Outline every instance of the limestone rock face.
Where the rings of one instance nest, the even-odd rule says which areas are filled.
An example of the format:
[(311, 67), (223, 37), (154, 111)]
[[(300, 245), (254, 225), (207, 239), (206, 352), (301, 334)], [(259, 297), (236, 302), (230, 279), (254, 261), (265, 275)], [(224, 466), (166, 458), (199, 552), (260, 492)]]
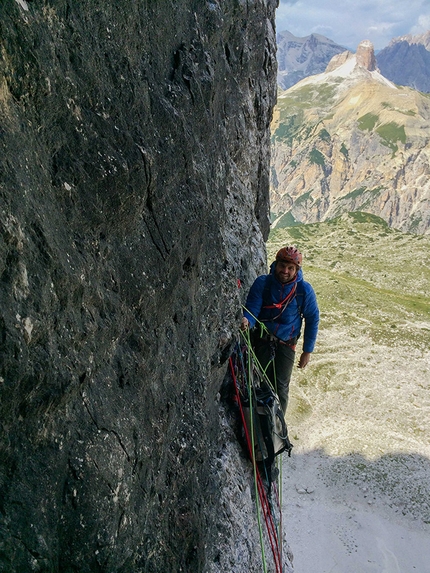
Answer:
[[(253, 503), (247, 486), (229, 479), (245, 471), (237, 451), (224, 447), (229, 433), (223, 426), (217, 397), (246, 288), (265, 263), (264, 241), (268, 233), (269, 129), (276, 90), (274, 15), (277, 0), (234, 1), (90, 2), (3, 0), (0, 7), (1, 126), (0, 181), (0, 453), (0, 570), (10, 572), (204, 572), (234, 571), (261, 571), (256, 526), (240, 520), (241, 512)], [(243, 294), (237, 287), (237, 278), (243, 280)]]
[(373, 44), (369, 40), (365, 40), (359, 43), (357, 48), (356, 55), (357, 65), (362, 67), (370, 71), (375, 71), (377, 68)]
[(338, 68), (354, 57), (352, 53), (348, 50), (334, 56), (333, 57), (330, 61), (325, 70), (325, 72), (330, 72)]

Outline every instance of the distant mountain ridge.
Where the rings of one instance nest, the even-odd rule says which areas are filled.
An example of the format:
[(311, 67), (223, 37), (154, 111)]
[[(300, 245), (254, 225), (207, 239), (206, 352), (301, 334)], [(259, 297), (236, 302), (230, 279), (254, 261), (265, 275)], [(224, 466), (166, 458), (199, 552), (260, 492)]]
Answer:
[[(306, 77), (324, 72), (328, 64), (335, 55), (342, 53), (346, 49), (325, 36), (314, 34), (300, 38), (286, 30), (277, 34), (278, 85), (283, 89), (287, 89)], [(392, 39), (389, 45), (376, 55), (377, 64), (382, 74), (396, 84), (408, 86), (423, 92), (430, 92), (430, 30), (420, 35), (413, 35), (409, 34)]]
[(365, 211), (384, 218), (391, 227), (422, 234), (430, 232), (430, 95), (420, 93), (412, 89), (399, 87), (382, 75), (377, 68), (372, 44), (366, 40), (360, 44), (355, 55), (349, 52), (336, 55), (324, 73), (306, 78), (279, 95), (272, 125), (272, 157), (271, 204), (275, 227), (301, 222), (308, 223), (329, 220), (347, 211)]
[(397, 43), (405, 41), (412, 45), (416, 44), (420, 44), (424, 46), (428, 50), (430, 50), (430, 29), (424, 33), (416, 35), (409, 34), (398, 37), (392, 39), (388, 47), (389, 47)]
[(278, 85), (283, 89), (287, 89), (305, 77), (323, 72), (334, 55), (344, 52), (346, 48), (339, 45), (324, 36), (317, 34), (312, 34), (308, 36), (300, 38), (295, 36), (288, 31), (284, 31), (277, 34)]
[(423, 92), (430, 92), (430, 30), (424, 34), (415, 36), (411, 35), (406, 35), (393, 39), (388, 46), (378, 53), (376, 57), (381, 73), (397, 84), (408, 86)]

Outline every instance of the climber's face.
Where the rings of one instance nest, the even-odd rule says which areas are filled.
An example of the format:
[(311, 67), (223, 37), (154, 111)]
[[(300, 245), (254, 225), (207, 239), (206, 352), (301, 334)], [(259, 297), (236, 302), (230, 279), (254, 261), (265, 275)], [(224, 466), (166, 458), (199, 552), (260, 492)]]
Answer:
[(277, 261), (275, 269), (275, 276), (279, 282), (283, 283), (287, 283), (294, 279), (298, 271), (298, 267), (294, 263), (283, 261)]

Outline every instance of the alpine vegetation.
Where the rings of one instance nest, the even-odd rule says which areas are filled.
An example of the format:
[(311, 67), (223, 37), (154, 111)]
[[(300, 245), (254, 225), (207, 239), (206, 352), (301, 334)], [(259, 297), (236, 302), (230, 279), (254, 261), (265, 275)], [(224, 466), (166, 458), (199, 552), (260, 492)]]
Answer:
[(347, 52), (334, 56), (324, 73), (307, 77), (284, 92), (280, 90), (272, 124), (271, 208), (274, 227), (328, 220), (349, 211), (366, 211), (381, 217), (392, 227), (420, 234), (430, 232), (430, 154), (428, 140), (430, 121), (430, 96), (410, 88), (397, 86), (379, 73), (371, 42), (361, 42), (355, 55)]

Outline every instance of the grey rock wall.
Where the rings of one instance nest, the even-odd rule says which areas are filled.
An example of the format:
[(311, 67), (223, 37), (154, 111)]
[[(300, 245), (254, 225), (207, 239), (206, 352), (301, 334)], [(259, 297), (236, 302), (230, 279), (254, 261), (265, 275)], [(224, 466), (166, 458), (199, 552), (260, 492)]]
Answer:
[(396, 84), (412, 87), (417, 90), (430, 93), (430, 49), (423, 44), (410, 42), (406, 38), (394, 40), (377, 54), (377, 62), (382, 74)]
[[(259, 548), (251, 527), (234, 528), (240, 508), (251, 513), (252, 496), (238, 481), (247, 461), (225, 452), (230, 436), (217, 399), (232, 338), (238, 325), (243, 292), (237, 289), (237, 277), (246, 288), (265, 262), (264, 240), (268, 233), (269, 129), (276, 88), (274, 13), (278, 0), (187, 0), (135, 1), (3, 0), (0, 6), (0, 82), (1, 145), (0, 162), (0, 572), (132, 572), (227, 571), (260, 571)], [(236, 546), (236, 555), (226, 557), (222, 551)]]

